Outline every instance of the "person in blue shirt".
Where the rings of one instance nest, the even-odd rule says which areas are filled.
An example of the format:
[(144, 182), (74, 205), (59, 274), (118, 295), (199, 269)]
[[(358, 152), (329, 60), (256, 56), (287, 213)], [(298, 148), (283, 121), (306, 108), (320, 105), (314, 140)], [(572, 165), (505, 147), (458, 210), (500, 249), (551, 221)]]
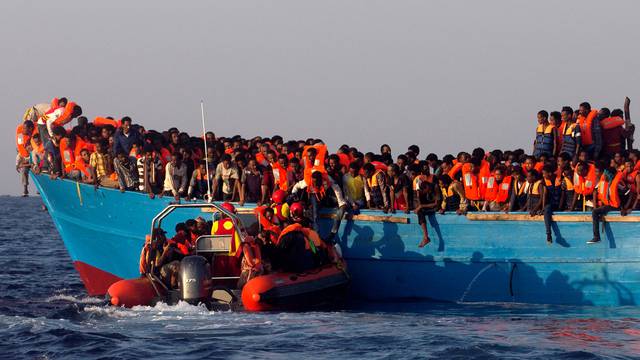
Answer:
[(132, 121), (130, 117), (123, 117), (121, 126), (114, 134), (114, 141), (112, 150), (114, 154), (118, 154), (119, 152), (123, 152), (128, 155), (131, 151), (134, 144), (136, 144), (141, 148), (143, 141), (141, 134), (139, 132), (132, 129), (131, 126)]

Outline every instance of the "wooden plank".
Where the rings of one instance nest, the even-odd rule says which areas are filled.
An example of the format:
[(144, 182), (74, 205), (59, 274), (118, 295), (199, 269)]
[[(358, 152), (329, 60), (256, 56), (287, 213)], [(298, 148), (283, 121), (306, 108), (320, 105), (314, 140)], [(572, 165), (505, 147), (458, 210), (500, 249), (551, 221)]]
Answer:
[[(409, 223), (409, 218), (393, 216), (391, 215), (369, 215), (361, 214), (359, 215), (354, 215), (350, 217), (347, 214), (346, 218), (351, 220), (358, 221), (384, 222), (392, 223), (407, 224)], [(331, 219), (335, 219), (335, 214), (320, 214), (321, 218)]]
[[(468, 213), (466, 218), (472, 221), (540, 221), (540, 222), (544, 221), (543, 216), (531, 216), (527, 214), (515, 214), (493, 213)], [(592, 218), (590, 214), (586, 215), (571, 215), (553, 214), (553, 221), (558, 222), (591, 222)], [(640, 216), (628, 216), (624, 217), (620, 216), (606, 216), (604, 221), (611, 222), (640, 222)]]

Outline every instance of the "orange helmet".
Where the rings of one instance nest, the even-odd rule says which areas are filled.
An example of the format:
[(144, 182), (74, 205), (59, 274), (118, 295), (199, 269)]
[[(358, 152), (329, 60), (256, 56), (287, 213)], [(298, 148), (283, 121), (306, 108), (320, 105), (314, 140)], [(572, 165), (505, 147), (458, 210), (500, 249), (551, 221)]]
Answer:
[(290, 216), (293, 218), (303, 218), (304, 208), (301, 202), (296, 202), (291, 205), (289, 210), (290, 212)]
[(236, 213), (236, 210), (234, 206), (230, 203), (228, 202), (226, 202), (222, 204), (221, 207), (231, 213)]
[(284, 190), (278, 189), (272, 195), (272, 199), (274, 203), (278, 204), (282, 204), (285, 200), (287, 196), (287, 194)]

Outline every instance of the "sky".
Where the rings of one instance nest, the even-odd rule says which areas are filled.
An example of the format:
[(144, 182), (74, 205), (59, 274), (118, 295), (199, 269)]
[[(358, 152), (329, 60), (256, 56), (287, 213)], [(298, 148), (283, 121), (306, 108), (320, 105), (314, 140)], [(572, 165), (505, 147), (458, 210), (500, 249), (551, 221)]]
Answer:
[(15, 170), (15, 130), (26, 108), (62, 95), (80, 104), (89, 120), (97, 116), (131, 116), (135, 123), (160, 130), (174, 126), (191, 133), (201, 132), (200, 99), (205, 101), (207, 128), (222, 136), (280, 135), (288, 139), (323, 138), (333, 150), (344, 142), (365, 151), (377, 151), (382, 143), (390, 144), (395, 155), (414, 143), (421, 147), (421, 158), (431, 151), (441, 156), (481, 146), (487, 149), (531, 148), (539, 109), (551, 111), (589, 101), (593, 107), (622, 107), (624, 96), (630, 96), (632, 119), (638, 108), (640, 50), (638, 46), (640, 1), (379, 1), (375, 0), (189, 1), (0, 1), (0, 108), (4, 114), (0, 129), (5, 135), (0, 147), (0, 194), (20, 194), (20, 180)]

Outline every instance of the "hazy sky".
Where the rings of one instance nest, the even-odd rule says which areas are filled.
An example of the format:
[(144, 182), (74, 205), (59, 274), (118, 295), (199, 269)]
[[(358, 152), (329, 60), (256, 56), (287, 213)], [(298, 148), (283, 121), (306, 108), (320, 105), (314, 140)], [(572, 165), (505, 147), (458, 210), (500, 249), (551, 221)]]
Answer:
[(441, 155), (482, 146), (488, 149), (530, 147), (539, 109), (555, 110), (587, 100), (595, 106), (621, 107), (625, 95), (632, 98), (631, 114), (637, 113), (640, 54), (638, 49), (640, 1), (616, 1), (320, 1), (63, 1), (0, 1), (0, 74), (2, 81), (0, 108), (5, 115), (0, 127), (7, 140), (1, 144), (3, 176), (0, 180), (0, 194), (19, 194), (20, 186), (15, 167), (15, 128), (27, 106), (64, 95), (82, 105), (86, 117), (128, 115), (148, 128), (163, 129), (174, 126), (189, 132), (199, 131), (201, 98), (206, 102), (208, 128), (220, 135), (281, 135), (287, 138), (321, 137), (333, 148), (344, 142), (366, 151), (378, 149), (381, 143), (389, 143), (396, 154), (414, 142), (422, 147), (421, 158), (431, 151)]

